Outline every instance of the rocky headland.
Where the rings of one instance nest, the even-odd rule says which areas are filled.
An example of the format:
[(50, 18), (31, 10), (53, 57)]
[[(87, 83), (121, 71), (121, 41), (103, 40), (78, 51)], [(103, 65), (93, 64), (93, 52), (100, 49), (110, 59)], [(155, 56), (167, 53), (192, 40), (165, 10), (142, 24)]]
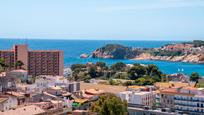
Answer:
[(117, 44), (108, 44), (105, 46), (97, 49), (93, 52), (92, 53), (92, 57), (95, 58), (102, 58), (119, 59), (123, 59), (142, 60), (159, 60), (166, 61), (181, 62), (196, 63), (200, 63), (204, 64), (204, 41), (200, 41), (196, 40), (195, 41), (186, 43), (172, 44), (168, 44), (163, 46), (159, 48), (136, 48), (128, 47)]

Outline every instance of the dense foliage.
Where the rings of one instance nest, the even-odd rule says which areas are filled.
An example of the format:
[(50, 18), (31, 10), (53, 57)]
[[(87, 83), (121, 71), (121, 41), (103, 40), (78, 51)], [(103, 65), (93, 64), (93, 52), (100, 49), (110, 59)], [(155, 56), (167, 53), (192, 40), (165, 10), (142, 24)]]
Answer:
[(200, 40), (194, 40), (192, 44), (195, 46), (193, 47), (199, 47), (204, 46), (204, 41)]
[(24, 64), (22, 61), (18, 60), (17, 62), (16, 60), (15, 67), (18, 69), (22, 69), (22, 67)]
[[(134, 50), (134, 52), (132, 48), (123, 46), (118, 44), (107, 44), (107, 45), (98, 49), (95, 50), (98, 51), (99, 51), (104, 54), (110, 55), (114, 56), (111, 58), (116, 59), (127, 59), (134, 58), (138, 52)], [(97, 55), (95, 54), (92, 55), (93, 58), (97, 58)]]
[(93, 103), (90, 109), (93, 112), (95, 112), (99, 114), (100, 115), (126, 115), (127, 113), (127, 102), (123, 101), (118, 97), (117, 97), (113, 94), (105, 94), (101, 95), (97, 101)]
[(95, 78), (105, 79), (110, 81), (110, 84), (116, 85), (121, 83), (115, 83), (117, 82), (112, 79), (121, 79), (135, 81), (133, 82), (128, 81), (127, 84), (125, 81), (124, 85), (132, 84), (143, 85), (150, 85), (156, 82), (163, 81), (165, 77), (165, 75), (161, 72), (157, 66), (153, 65), (141, 65), (139, 64), (127, 65), (121, 62), (116, 63), (109, 67), (105, 63), (101, 62), (97, 62), (96, 64), (85, 64), (87, 65), (79, 64), (75, 64), (71, 66), (71, 68), (73, 72), (72, 76), (73, 80), (79, 81), (83, 81), (88, 82), (90, 79)]
[(181, 51), (168, 51), (160, 50), (158, 51), (153, 51), (150, 53), (154, 56), (181, 56), (185, 54)]
[(8, 66), (6, 64), (4, 59), (2, 58), (0, 58), (0, 72), (5, 71)]
[(197, 72), (193, 72), (190, 77), (190, 80), (196, 82), (197, 82), (200, 77), (200, 76)]

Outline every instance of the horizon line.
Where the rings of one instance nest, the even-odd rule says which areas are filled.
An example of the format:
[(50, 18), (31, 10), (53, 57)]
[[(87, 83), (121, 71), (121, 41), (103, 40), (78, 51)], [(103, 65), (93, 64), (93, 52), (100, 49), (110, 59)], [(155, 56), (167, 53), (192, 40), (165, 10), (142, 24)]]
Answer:
[(170, 39), (166, 40), (151, 39), (115, 39), (117, 38), (113, 39), (115, 38), (107, 39), (109, 38), (102, 39), (98, 39), (84, 38), (15, 38), (7, 37), (9, 38), (5, 37), (2, 37), (4, 38), (0, 38), (0, 39), (4, 39), (4, 40), (8, 39), (13, 40), (84, 40), (93, 41), (91, 40), (96, 41), (105, 41), (103, 40), (112, 41), (192, 41), (197, 40), (201, 40), (203, 39), (199, 39), (185, 40), (168, 40)]

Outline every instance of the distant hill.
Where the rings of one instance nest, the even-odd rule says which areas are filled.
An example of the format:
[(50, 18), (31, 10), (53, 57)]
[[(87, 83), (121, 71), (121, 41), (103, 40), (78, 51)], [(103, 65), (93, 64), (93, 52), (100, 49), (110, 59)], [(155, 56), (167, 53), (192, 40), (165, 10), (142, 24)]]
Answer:
[(189, 42), (174, 44), (168, 44), (163, 46), (159, 48), (134, 48), (128, 47), (118, 44), (108, 44), (102, 47), (97, 49), (92, 53), (92, 57), (95, 58), (102, 58), (121, 59), (125, 59), (144, 60), (156, 60), (175, 61), (183, 62), (198, 63), (204, 63), (204, 41), (196, 40), (192, 41), (194, 42)]
[(97, 58), (105, 58), (120, 59), (127, 59), (134, 58), (139, 52), (133, 50), (132, 48), (123, 46), (118, 44), (108, 44), (105, 46), (97, 49), (92, 53), (92, 57)]

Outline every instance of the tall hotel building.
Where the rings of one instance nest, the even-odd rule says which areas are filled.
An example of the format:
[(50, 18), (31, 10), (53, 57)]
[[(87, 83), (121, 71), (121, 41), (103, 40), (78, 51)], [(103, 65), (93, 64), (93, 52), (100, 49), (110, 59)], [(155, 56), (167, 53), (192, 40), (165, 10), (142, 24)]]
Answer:
[(63, 75), (64, 62), (64, 58), (63, 51), (57, 50), (29, 50), (27, 45), (22, 44), (24, 45), (22, 45), (14, 45), (12, 49), (10, 50), (0, 50), (0, 58), (2, 58), (5, 60), (6, 66), (7, 64), (10, 69), (13, 69), (14, 67), (15, 62), (20, 61), (22, 61), (24, 65), (21, 67), (28, 71), (28, 74), (31, 75), (35, 76), (40, 75)]

